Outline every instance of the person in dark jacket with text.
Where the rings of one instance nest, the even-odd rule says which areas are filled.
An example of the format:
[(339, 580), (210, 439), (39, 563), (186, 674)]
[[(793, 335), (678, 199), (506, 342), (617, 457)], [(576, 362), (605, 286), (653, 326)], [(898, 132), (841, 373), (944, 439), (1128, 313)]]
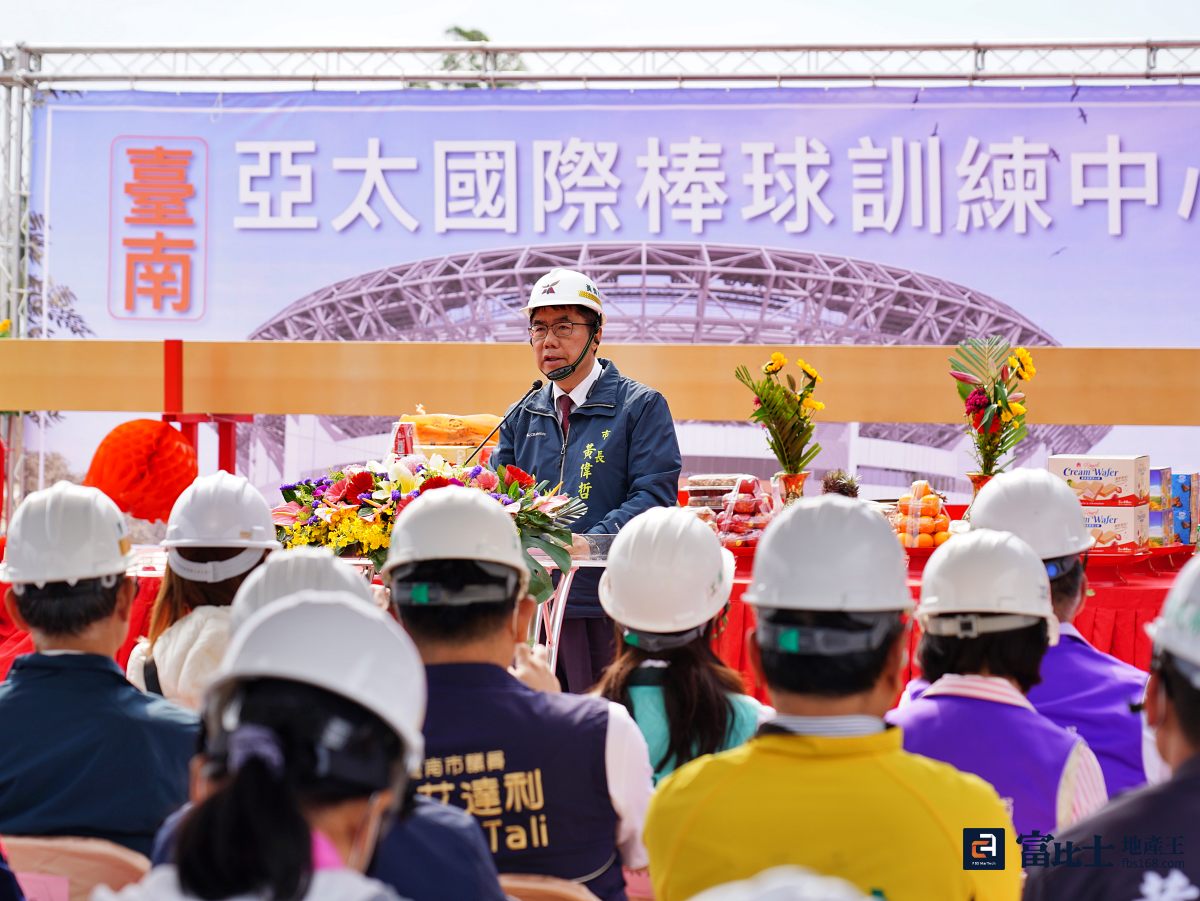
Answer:
[[(613, 362), (597, 357), (604, 324), (603, 302), (594, 282), (580, 272), (554, 268), (534, 285), (527, 308), (530, 338), (537, 366), (552, 384), (527, 397), (503, 424), (493, 464), (516, 466), (542, 480), (562, 484), (562, 493), (579, 496), (589, 510), (575, 525), (577, 553), (588, 553), (587, 534), (613, 534), (637, 514), (656, 506), (675, 506), (682, 463), (672, 417), (666, 400), (659, 392), (620, 374)], [(560, 671), (569, 690), (579, 692), (590, 689), (614, 654), (614, 631), (598, 602), (599, 569), (582, 569), (573, 582), (560, 644)]]

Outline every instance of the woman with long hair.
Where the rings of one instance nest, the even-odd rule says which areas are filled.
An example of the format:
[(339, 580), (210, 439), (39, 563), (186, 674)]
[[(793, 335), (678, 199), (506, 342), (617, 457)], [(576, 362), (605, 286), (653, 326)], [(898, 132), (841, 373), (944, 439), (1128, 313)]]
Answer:
[(169, 553), (161, 587), (152, 609), (147, 635), (136, 644), (127, 664), (127, 679), (143, 691), (154, 692), (191, 709), (198, 709), (206, 686), (229, 644), (230, 606), (243, 580), (278, 545), (269, 507), (259, 492), (243, 477), (220, 472), (198, 478), (179, 496), (171, 512), (163, 545)]
[(103, 889), (93, 896), (100, 901), (183, 901), (189, 899), (276, 901), (395, 901), (392, 889), (363, 875), (374, 853), (378, 838), (403, 798), (408, 774), (423, 758), (422, 726), (426, 696), (423, 665), (412, 642), (392, 619), (348, 593), (304, 591), (274, 603), (252, 616), (236, 635), (205, 702), (206, 746), (194, 763), (193, 806), (181, 824), (172, 864), (156, 867), (138, 884), (115, 894)]
[(687, 510), (657, 507), (632, 519), (614, 539), (599, 590), (601, 604), (618, 627), (618, 652), (596, 687), (597, 694), (627, 706), (647, 740), (656, 783), (694, 757), (730, 749), (748, 740), (773, 711), (744, 693), (741, 676), (720, 660), (710, 648), (717, 620), (727, 606), (733, 575), (733, 558), (708, 527)]

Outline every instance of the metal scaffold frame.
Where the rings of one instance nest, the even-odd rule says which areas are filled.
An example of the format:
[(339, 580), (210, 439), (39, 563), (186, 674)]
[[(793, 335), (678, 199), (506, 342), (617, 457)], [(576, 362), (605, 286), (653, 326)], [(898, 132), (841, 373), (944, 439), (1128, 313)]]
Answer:
[[(1007, 84), (1191, 82), (1200, 79), (1200, 40), (1144, 41), (937, 43), (926, 44), (633, 46), (534, 46), (463, 42), (409, 47), (161, 47), (0, 45), (0, 319), (11, 319), (15, 336), (29, 335), (28, 237), (32, 147), (32, 109), (44, 91), (125, 88), (206, 91), (384, 88), (520, 88), (532, 90), (601, 87), (644, 87), (809, 86), (903, 84), (922, 86), (991, 82)], [(20, 486), (12, 478), (23, 470), (22, 417), (0, 415), (0, 438), (7, 446), (7, 510), (19, 500)]]

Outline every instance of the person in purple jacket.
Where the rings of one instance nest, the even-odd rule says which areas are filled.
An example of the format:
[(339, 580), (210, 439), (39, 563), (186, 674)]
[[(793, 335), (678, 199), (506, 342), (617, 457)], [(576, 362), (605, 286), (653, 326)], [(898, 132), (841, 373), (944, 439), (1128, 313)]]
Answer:
[(1072, 624), (1087, 596), (1086, 558), (1095, 540), (1085, 527), (1082, 510), (1075, 493), (1063, 480), (1042, 469), (1021, 469), (996, 476), (982, 489), (971, 511), (971, 526), (1011, 532), (1030, 545), (1046, 567), (1055, 615), (1059, 622), (1060, 642), (1048, 649), (1041, 666), (1041, 682), (1029, 691), (1028, 699), (1040, 713), (1063, 727), (1082, 735), (1099, 760), (1110, 797), (1165, 777), (1164, 767), (1140, 711), (1148, 674), (1093, 647)]
[(904, 750), (947, 762), (992, 784), (1009, 806), (1017, 832), (1021, 836), (1051, 835), (1097, 810), (1107, 799), (1103, 775), (1094, 755), (1080, 736), (1059, 726), (1035, 710), (1026, 695), (1039, 680), (1039, 668), (1046, 649), (1058, 640), (1058, 622), (1052, 610), (1048, 575), (1033, 549), (1010, 533), (973, 528), (936, 549), (924, 571), (917, 617), (923, 632), (918, 651), (921, 666), (931, 683), (918, 697), (888, 714), (887, 721), (902, 728)]

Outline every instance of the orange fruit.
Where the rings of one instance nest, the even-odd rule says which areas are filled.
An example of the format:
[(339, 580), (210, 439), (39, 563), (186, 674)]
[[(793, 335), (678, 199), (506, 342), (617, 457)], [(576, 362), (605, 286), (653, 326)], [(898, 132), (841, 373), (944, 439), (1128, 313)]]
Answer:
[(927, 516), (921, 516), (919, 519), (919, 532), (925, 534), (932, 534), (935, 530), (933, 517)]
[(934, 539), (932, 534), (925, 533), (918, 535), (915, 546), (919, 548), (930, 548), (934, 547)]
[(897, 532), (897, 538), (902, 547), (908, 547), (908, 536), (902, 532)]
[(919, 513), (923, 516), (934, 516), (941, 512), (941, 505), (940, 498), (935, 495), (928, 495), (921, 498), (919, 505)]
[(943, 532), (947, 532), (949, 528), (950, 519), (945, 513), (941, 513), (934, 518), (934, 526), (933, 531), (936, 533)]
[(912, 483), (912, 493), (914, 498), (922, 498), (931, 494), (932, 490), (927, 480), (917, 480)]
[(902, 514), (909, 514), (911, 511), (911, 504), (914, 497), (910, 494), (905, 494), (900, 497), (897, 503), (897, 509)]
[(933, 536), (934, 546), (940, 546), (951, 537), (951, 533), (948, 531), (938, 531)]

